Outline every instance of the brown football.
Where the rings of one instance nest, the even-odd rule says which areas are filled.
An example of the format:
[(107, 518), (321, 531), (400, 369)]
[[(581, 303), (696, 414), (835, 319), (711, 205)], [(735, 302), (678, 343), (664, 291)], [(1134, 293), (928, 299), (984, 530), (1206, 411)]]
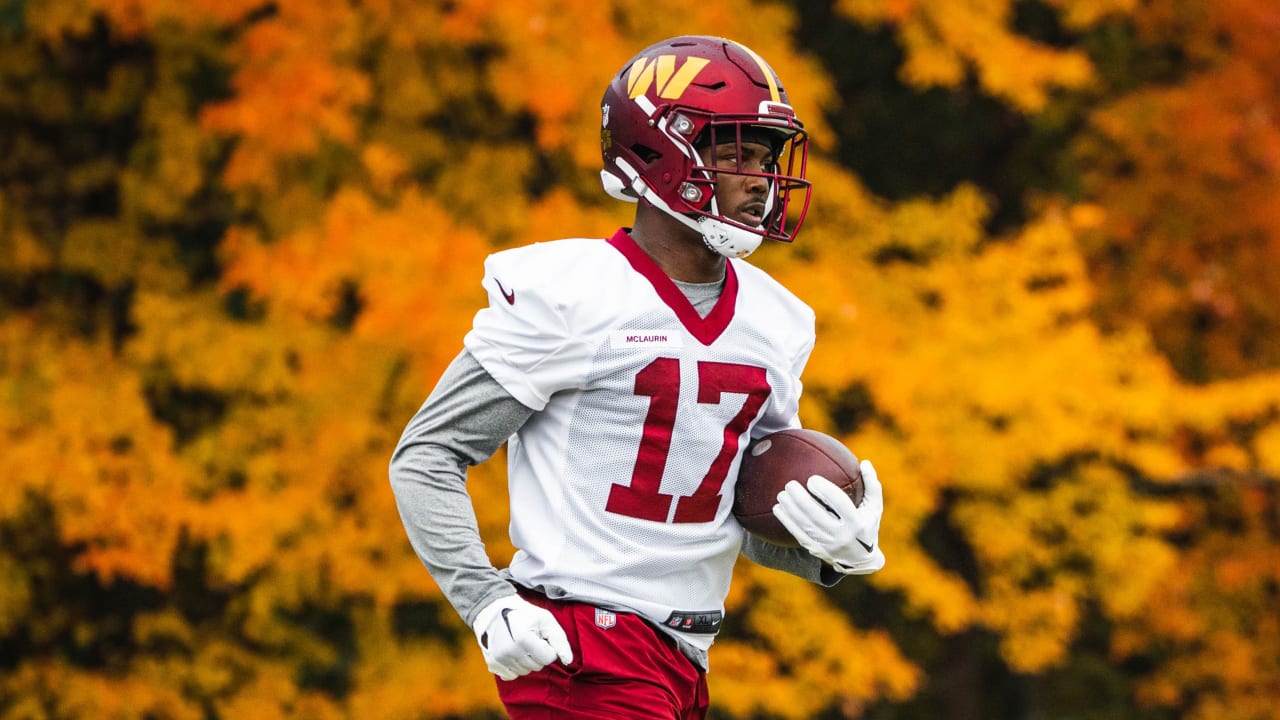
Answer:
[(735, 517), (748, 532), (778, 545), (793, 547), (799, 546), (790, 533), (775, 517), (772, 512), (777, 496), (791, 479), (806, 485), (810, 475), (821, 475), (846, 491), (857, 506), (861, 504), (864, 490), (858, 458), (839, 440), (822, 432), (804, 428), (785, 430), (760, 438), (749, 445), (741, 463), (735, 489), (733, 512)]

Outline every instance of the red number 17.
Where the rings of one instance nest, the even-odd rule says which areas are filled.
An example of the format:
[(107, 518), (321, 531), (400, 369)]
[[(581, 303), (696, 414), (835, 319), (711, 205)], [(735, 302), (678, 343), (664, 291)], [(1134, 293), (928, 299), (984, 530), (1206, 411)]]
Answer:
[[(636, 375), (634, 394), (651, 397), (630, 485), (616, 484), (612, 486), (606, 508), (608, 512), (665, 523), (675, 496), (659, 491), (671, 444), (680, 390), (680, 368), (677, 358), (656, 358)], [(771, 392), (764, 368), (739, 364), (699, 361), (698, 366), (698, 403), (719, 404), (724, 393), (746, 394), (747, 398), (739, 411), (724, 428), (722, 447), (693, 495), (679, 497), (672, 523), (710, 522), (714, 519), (721, 497), (720, 492), (738, 448), (741, 437)]]

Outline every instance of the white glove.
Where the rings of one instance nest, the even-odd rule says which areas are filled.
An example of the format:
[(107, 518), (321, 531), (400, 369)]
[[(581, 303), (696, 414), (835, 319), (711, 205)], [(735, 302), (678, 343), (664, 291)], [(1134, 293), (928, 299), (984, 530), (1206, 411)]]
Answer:
[(843, 574), (869, 574), (881, 569), (886, 562), (878, 543), (878, 534), (883, 508), (882, 489), (874, 468), (868, 460), (862, 460), (860, 466), (864, 487), (864, 497), (860, 506), (855, 506), (852, 499), (839, 487), (819, 474), (808, 478), (808, 488), (796, 481), (789, 482), (778, 496), (772, 512), (794, 537), (799, 544), (813, 555)]
[(558, 658), (565, 664), (572, 662), (573, 654), (565, 632), (551, 613), (530, 603), (516, 594), (493, 601), (476, 615), (473, 627), (489, 670), (502, 679), (508, 681), (543, 668)]

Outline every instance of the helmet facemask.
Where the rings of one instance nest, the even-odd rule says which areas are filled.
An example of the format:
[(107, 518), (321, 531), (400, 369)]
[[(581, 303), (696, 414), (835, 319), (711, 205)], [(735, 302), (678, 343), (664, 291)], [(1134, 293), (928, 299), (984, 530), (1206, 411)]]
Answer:
[[(654, 125), (669, 143), (665, 154), (681, 158), (684, 178), (667, 193), (658, 193), (640, 178), (633, 178), (631, 190), (659, 209), (699, 232), (710, 249), (729, 257), (742, 258), (754, 251), (764, 238), (791, 243), (808, 209), (810, 183), (804, 178), (807, 165), (807, 134), (789, 114), (733, 115), (711, 114), (683, 107), (670, 107), (657, 110)], [(723, 176), (750, 176), (763, 178), (768, 186), (764, 199), (765, 211), (759, 224), (751, 225), (725, 214), (716, 201), (716, 185)], [(770, 148), (773, 157), (770, 165), (759, 170), (746, 169), (742, 164), (744, 143), (756, 143)], [(719, 167), (713, 156), (718, 146), (731, 143), (735, 146), (736, 168)]]
[[(807, 160), (807, 134), (795, 125), (761, 124), (758, 116), (731, 117), (717, 116), (705, 124), (693, 144), (695, 150), (694, 161), (679, 194), (703, 228), (714, 227), (719, 234), (737, 235), (746, 232), (758, 237), (749, 251), (765, 238), (791, 243), (808, 206), (809, 183), (804, 177)], [(763, 199), (765, 206), (759, 224), (750, 224), (732, 217), (730, 208), (720, 208), (715, 194), (717, 182), (728, 177), (757, 177), (763, 179), (767, 187)], [(769, 159), (761, 168), (744, 167), (744, 144), (754, 144), (769, 148)], [(726, 145), (730, 146), (737, 166), (725, 167), (715, 159), (717, 154)], [(704, 233), (704, 238), (713, 249), (733, 257), (746, 256), (737, 252), (727, 252)]]

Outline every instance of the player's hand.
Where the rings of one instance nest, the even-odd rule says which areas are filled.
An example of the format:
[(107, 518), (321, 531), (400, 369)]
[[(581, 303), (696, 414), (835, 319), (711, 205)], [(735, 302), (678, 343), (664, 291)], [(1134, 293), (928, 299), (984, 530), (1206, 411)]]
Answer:
[(852, 499), (840, 488), (822, 476), (814, 475), (808, 479), (808, 491), (800, 482), (790, 481), (780, 494), (772, 512), (802, 546), (813, 555), (844, 574), (869, 574), (881, 569), (886, 561), (879, 545), (878, 534), (883, 508), (882, 489), (874, 468), (868, 460), (862, 460), (860, 466), (864, 487), (863, 504), (855, 506)]
[(559, 658), (565, 664), (572, 662), (573, 654), (565, 632), (551, 613), (526, 601), (518, 595), (511, 595), (491, 602), (477, 614), (473, 628), (480, 645), (489, 670), (502, 679), (508, 681), (543, 668)]

